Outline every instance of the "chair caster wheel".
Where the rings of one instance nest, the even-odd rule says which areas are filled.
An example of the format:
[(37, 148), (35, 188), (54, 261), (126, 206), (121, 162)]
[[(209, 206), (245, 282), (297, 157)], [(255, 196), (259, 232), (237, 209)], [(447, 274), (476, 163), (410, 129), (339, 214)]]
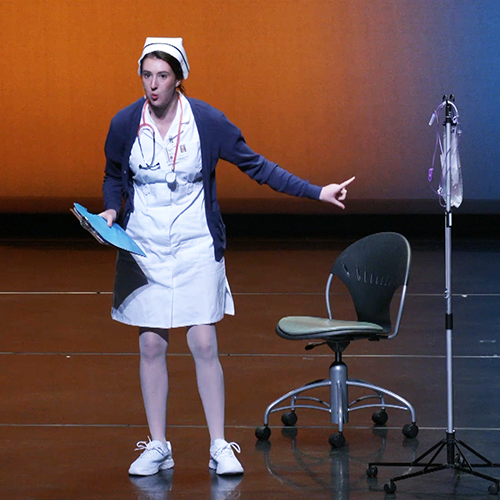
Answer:
[(271, 429), (267, 426), (260, 426), (256, 428), (255, 433), (256, 438), (260, 441), (267, 441), (269, 438), (271, 434)]
[(377, 477), (378, 473), (378, 468), (375, 466), (369, 466), (366, 470), (366, 472), (367, 476), (373, 478)]
[(395, 492), (396, 490), (396, 485), (393, 481), (389, 481), (391, 482), (384, 484), (384, 491), (389, 494), (391, 494)]
[(345, 437), (340, 433), (336, 434), (331, 434), (329, 438), (329, 443), (332, 447), (333, 448), (342, 448), (345, 444)]
[(411, 439), (415, 438), (418, 434), (419, 430), (417, 425), (414, 423), (410, 423), (412, 424), (407, 424), (403, 426), (402, 432), (404, 436)]
[(281, 419), (282, 423), (286, 426), (293, 426), (297, 423), (298, 418), (295, 412), (294, 411), (290, 411), (282, 414)]
[(371, 418), (373, 422), (377, 425), (385, 425), (388, 419), (388, 415), (385, 410), (381, 410), (373, 413)]
[(500, 484), (498, 483), (492, 483), (488, 488), (489, 493), (493, 495), (497, 495), (500, 490)]

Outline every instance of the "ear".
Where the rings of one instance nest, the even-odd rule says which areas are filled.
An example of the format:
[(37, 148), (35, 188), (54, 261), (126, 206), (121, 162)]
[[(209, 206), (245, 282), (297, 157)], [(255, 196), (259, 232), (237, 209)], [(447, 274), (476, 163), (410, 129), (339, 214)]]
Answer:
[(179, 87), (181, 84), (181, 80), (177, 80), (176, 83), (176, 87)]

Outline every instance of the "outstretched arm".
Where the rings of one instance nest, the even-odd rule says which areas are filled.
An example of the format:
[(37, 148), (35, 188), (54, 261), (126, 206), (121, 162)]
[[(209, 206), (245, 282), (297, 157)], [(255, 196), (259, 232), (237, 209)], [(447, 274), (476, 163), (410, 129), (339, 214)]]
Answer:
[(322, 188), (319, 199), (322, 201), (328, 202), (334, 204), (343, 209), (346, 208), (342, 202), (342, 201), (346, 199), (347, 194), (347, 190), (346, 188), (350, 183), (354, 181), (355, 177), (353, 177), (339, 184), (330, 184)]

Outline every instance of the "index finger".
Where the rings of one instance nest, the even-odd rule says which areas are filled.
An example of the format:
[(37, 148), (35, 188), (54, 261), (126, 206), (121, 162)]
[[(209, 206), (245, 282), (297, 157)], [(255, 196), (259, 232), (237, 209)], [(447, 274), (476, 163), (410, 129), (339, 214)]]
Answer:
[(355, 180), (355, 176), (354, 176), (349, 179), (345, 181), (338, 185), (342, 188), (348, 185)]

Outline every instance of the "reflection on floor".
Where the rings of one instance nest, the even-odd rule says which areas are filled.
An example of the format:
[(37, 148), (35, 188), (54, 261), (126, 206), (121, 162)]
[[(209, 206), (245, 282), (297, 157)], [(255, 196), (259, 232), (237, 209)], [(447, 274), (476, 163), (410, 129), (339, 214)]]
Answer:
[[(254, 434), (268, 404), (283, 393), (306, 382), (326, 377), (332, 356), (326, 347), (305, 352), (301, 343), (283, 341), (273, 331), (278, 318), (291, 314), (324, 315), (323, 289), (331, 262), (351, 242), (347, 239), (233, 239), (227, 254), (228, 277), (235, 299), (237, 316), (225, 318), (218, 327), (219, 344), (227, 389), (227, 439), (241, 444), (244, 477), (218, 477), (208, 470), (208, 435), (196, 388), (193, 365), (182, 330), (172, 332), (169, 353), (171, 388), (169, 403), (169, 434), (176, 463), (175, 469), (145, 478), (128, 477), (127, 470), (137, 441), (147, 439), (147, 426), (142, 406), (138, 376), (137, 331), (115, 323), (109, 317), (115, 252), (90, 240), (1, 240), (0, 259), (4, 263), (0, 279), (0, 312), (4, 327), (0, 356), (3, 369), (0, 373), (0, 445), (2, 452), (0, 476), (0, 499), (156, 499), (246, 499), (250, 500), (289, 499), (465, 499), (492, 498), (487, 480), (446, 470), (400, 482), (394, 495), (386, 495), (384, 485), (390, 478), (417, 469), (380, 467), (376, 478), (366, 476), (368, 462), (410, 462), (446, 435), (447, 411), (443, 283), (444, 265), (442, 241), (409, 238), (414, 252), (409, 293), (400, 335), (389, 343), (355, 343), (344, 353), (350, 375), (387, 387), (409, 399), (415, 407), (420, 431), (416, 439), (405, 439), (400, 428), (408, 421), (405, 412), (390, 412), (386, 426), (373, 427), (370, 411), (354, 412), (345, 430), (347, 444), (341, 449), (332, 449), (327, 440), (332, 431), (327, 413), (303, 410), (295, 428), (282, 427), (279, 415), (271, 415), (271, 440), (258, 442)], [(500, 462), (500, 405), (498, 397), (500, 365), (500, 256), (497, 239), (456, 241), (453, 251), (454, 362), (454, 423), (458, 437), (493, 462)], [(345, 289), (337, 288), (335, 306), (341, 314), (353, 314)], [(481, 471), (500, 478), (500, 468)]]

